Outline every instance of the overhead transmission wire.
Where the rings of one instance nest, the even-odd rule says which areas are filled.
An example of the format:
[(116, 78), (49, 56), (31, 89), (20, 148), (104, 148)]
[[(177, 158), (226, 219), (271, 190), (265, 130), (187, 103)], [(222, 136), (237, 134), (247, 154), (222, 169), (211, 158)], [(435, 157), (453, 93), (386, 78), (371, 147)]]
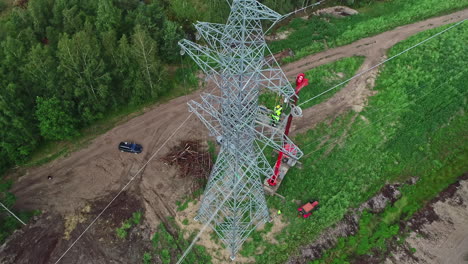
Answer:
[(303, 102), (298, 105), (299, 106), (303, 105), (310, 101), (315, 99), (327, 93), (348, 82), (366, 73), (395, 58), (415, 48), (436, 37), (444, 33), (457, 26), (458, 26), (468, 19), (465, 19), (433, 35), (414, 45), (389, 58), (373, 66), (366, 70), (361, 72), (346, 80), (340, 83), (309, 99)]
[[(98, 215), (94, 219), (85, 229), (74, 241), (60, 257), (55, 263), (56, 264), (60, 262), (60, 261), (68, 252), (81, 238), (89, 229), (101, 216), (107, 209), (130, 184), (136, 177), (160, 151), (169, 141), (186, 123), (190, 119), (194, 113), (192, 111), (187, 117), (173, 132), (163, 143), (158, 150), (153, 153), (153, 154), (147, 161), (134, 175), (129, 181), (114, 197)], [(251, 75), (247, 81), (243, 88), (244, 89), (247, 84), (251, 79), (255, 75)], [(216, 89), (214, 88), (209, 91), (212, 92)]]
[(21, 223), (21, 224), (26, 225), (26, 223), (25, 223), (17, 216), (11, 211), (2, 203), (0, 201), (0, 205), (9, 213)]
[[(298, 106), (302, 105), (344, 84), (354, 79), (375, 68), (397, 57), (402, 55), (411, 50), (440, 35), (461, 24), (468, 19), (465, 19), (435, 34), (430, 37), (395, 55), (389, 58), (378, 64), (373, 66), (367, 70), (357, 74), (350, 78), (315, 96), (307, 100), (299, 105)], [(178, 261), (177, 264), (183, 263), (182, 262), (189, 252), (193, 247), (201, 235), (205, 230), (214, 218), (224, 203), (229, 199), (232, 194), (234, 190), (242, 179), (243, 179), (244, 175), (243, 174), (237, 183), (236, 183), (231, 191), (220, 204), (213, 213), (212, 215), (195, 237), (192, 241), (188, 248), (184, 252), (184, 253)], [(324, 2), (322, 1), (317, 3)], [(267, 31), (271, 28), (271, 26)], [(310, 153), (306, 155), (310, 155)]]
[(296, 10), (286, 14), (282, 16), (271, 25), (268, 29), (264, 31), (265, 34), (269, 31), (277, 24), (285, 19), (290, 16), (300, 12), (311, 7), (319, 5), (326, 1), (327, 0), (321, 0), (321, 1), (314, 3)]
[(190, 113), (187, 117), (173, 132), (159, 148), (147, 161), (134, 175), (128, 182), (114, 197), (105, 207), (94, 219), (85, 229), (74, 241), (60, 257), (55, 263), (56, 264), (60, 262), (60, 261), (68, 252), (79, 240), (89, 229), (101, 216), (108, 208), (132, 182), (148, 164), (170, 140), (185, 124), (191, 117), (194, 113)]
[[(181, 257), (177, 263), (178, 264), (182, 263), (182, 262), (187, 255), (195, 244), (201, 235), (211, 222), (214, 218), (222, 206), (230, 197), (237, 186), (241, 181), (244, 176), (244, 174), (234, 186), (229, 194), (224, 199), (219, 206), (215, 210), (210, 218), (200, 230), (184, 253)], [(307, 154), (302, 157), (303, 158), (312, 154), (330, 145), (339, 141), (339, 140), (343, 140), (342, 138), (338, 138), (338, 139), (323, 146), (319, 149), (311, 152)], [(441, 84), (424, 95), (417, 98), (416, 100), (418, 100), (426, 96), (442, 86), (443, 85), (449, 82), (447, 81), (442, 83)], [(357, 132), (361, 131), (366, 127), (370, 125), (366, 125), (366, 126), (358, 130), (353, 133), (347, 135), (345, 138), (347, 138), (353, 135), (357, 134)], [(382, 121), (385, 117), (389, 117), (392, 113), (380, 119), (375, 122), (376, 123)], [(263, 152), (263, 150), (266, 146), (262, 149)], [(426, 87), (428, 86), (430, 85), (426, 85)]]
[[(372, 123), (368, 123), (364, 125), (352, 133), (348, 134), (344, 137), (340, 137), (326, 144), (325, 144), (319, 148), (304, 155), (302, 158), (305, 158), (329, 146), (338, 142), (339, 141), (349, 138), (357, 134), (363, 130), (369, 127), (370, 125), (378, 123), (384, 121), (396, 113), (392, 112), (376, 120)], [(441, 83), (436, 87), (430, 90), (423, 95), (420, 96), (415, 99), (413, 99), (404, 105), (404, 106), (408, 106), (425, 97), (437, 90), (442, 86), (450, 82), (452, 80), (448, 80), (446, 81)], [(305, 145), (305, 147), (306, 147), (318, 142), (320, 140), (317, 140)], [(463, 74), (468, 72), (468, 71), (463, 71), (458, 75), (460, 76), (464, 75)], [(378, 112), (379, 109), (375, 109), (372, 113)], [(451, 76), (447, 79), (453, 79), (453, 76)], [(431, 84), (423, 86), (423, 87), (427, 87)], [(417, 87), (417, 88), (421, 88), (421, 86)], [(462, 93), (462, 95), (467, 93), (465, 92), (466, 93)], [(415, 89), (412, 90), (416, 90), (416, 88)]]
[[(408, 94), (418, 89), (427, 87), (433, 84), (426, 84), (428, 85), (418, 86), (413, 88), (407, 91)], [(366, 112), (365, 114), (369, 116), (379, 111), (381, 111), (381, 109), (377, 108), (373, 108), (375, 109)], [(318, 138), (318, 139), (304, 146), (305, 147), (307, 147), (322, 140), (322, 138)], [(389, 88), (394, 87), (399, 81), (398, 79), (391, 84), (385, 87)], [(450, 75), (449, 74), (457, 72), (458, 68), (457, 70), (452, 70), (446, 74)], [(301, 158), (304, 158), (308, 156), (313, 153), (309, 153), (305, 155)], [(430, 90), (429, 93), (438, 88), (439, 86), (435, 88)], [(375, 122), (379, 122), (385, 118), (381, 118)], [(459, 72), (462, 74), (464, 73), (468, 73), (468, 71), (464, 72), (464, 71)], [(389, 116), (393, 114), (392, 112), (385, 116)], [(411, 103), (415, 103), (413, 102), (408, 102), (408, 106)], [(365, 126), (360, 129), (361, 130), (366, 127)], [(447, 79), (453, 78), (453, 76), (452, 75), (451, 77)], [(420, 97), (424, 97), (424, 94), (423, 96)]]

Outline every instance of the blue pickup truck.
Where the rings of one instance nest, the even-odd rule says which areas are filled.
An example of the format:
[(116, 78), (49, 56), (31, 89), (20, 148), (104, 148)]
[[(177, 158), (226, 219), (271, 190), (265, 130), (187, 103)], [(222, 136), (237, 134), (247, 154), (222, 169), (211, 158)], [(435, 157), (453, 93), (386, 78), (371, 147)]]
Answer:
[(131, 142), (120, 142), (119, 146), (119, 150), (122, 152), (126, 152), (138, 154), (142, 152), (143, 148), (141, 145)]

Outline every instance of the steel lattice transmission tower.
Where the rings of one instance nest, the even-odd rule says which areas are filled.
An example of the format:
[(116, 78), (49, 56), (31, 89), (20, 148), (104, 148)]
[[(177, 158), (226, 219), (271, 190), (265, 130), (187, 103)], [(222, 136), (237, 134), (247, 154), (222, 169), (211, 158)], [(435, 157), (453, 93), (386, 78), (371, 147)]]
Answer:
[(189, 101), (189, 110), (196, 114), (209, 130), (211, 135), (216, 137), (221, 145), (221, 149), (208, 181), (197, 217), (199, 221), (211, 224), (234, 258), (239, 249), (250, 233), (260, 224), (270, 219), (260, 176), (270, 177), (273, 173), (272, 167), (267, 161), (263, 153), (264, 146), (269, 146), (294, 159), (299, 159), (303, 154), (283, 132), (284, 121), (276, 127), (269, 126), (269, 116), (259, 109), (258, 100), (260, 92), (266, 89), (279, 93), (288, 101), (295, 95), (294, 90), (272, 56), (264, 56), (271, 53), (265, 42), (262, 21), (267, 20), (275, 22), (281, 19), (281, 15), (255, 0), (233, 0), (229, 17), (226, 24), (199, 22), (195, 24), (199, 37), (203, 38), (207, 45), (203, 46), (187, 40), (180, 40), (181, 54), (187, 53), (201, 68), (209, 79), (217, 85), (221, 91), (220, 96), (212, 94), (202, 94), (201, 102)]

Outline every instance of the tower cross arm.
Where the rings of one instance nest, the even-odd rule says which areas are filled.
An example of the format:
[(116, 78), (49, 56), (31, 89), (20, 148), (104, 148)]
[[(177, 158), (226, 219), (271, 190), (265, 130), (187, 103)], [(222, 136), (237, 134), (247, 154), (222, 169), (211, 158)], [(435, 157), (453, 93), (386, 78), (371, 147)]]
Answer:
[(229, 25), (223, 24), (204, 22), (196, 22), (195, 26), (200, 36), (214, 49), (219, 50), (225, 49), (227, 50), (231, 48), (231, 45), (235, 44), (235, 40), (232, 35), (232, 33), (235, 29), (234, 27)]
[[(296, 160), (298, 160), (303, 156), (303, 152), (295, 145), (291, 139), (282, 133), (277, 133), (273, 132), (270, 136), (268, 136), (261, 132), (255, 129), (252, 130), (255, 131), (256, 139), (267, 145), (280, 152), (282, 152), (286, 155)], [(273, 130), (277, 130), (274, 127)]]
[(277, 92), (284, 96), (284, 97), (289, 99), (295, 95), (294, 89), (286, 77), (281, 69), (277, 68), (267, 68), (269, 69), (264, 69), (259, 72), (260, 74), (259, 82), (261, 86), (275, 92)]
[(202, 101), (201, 103), (191, 100), (188, 104), (190, 111), (196, 114), (202, 122), (208, 129), (210, 132), (210, 134), (217, 137), (222, 135), (221, 131), (220, 120), (220, 114), (216, 106), (220, 104), (220, 98), (216, 96), (209, 94), (204, 94), (200, 97), (202, 97)]
[(184, 39), (180, 41), (179, 40), (178, 44), (181, 48), (181, 53), (187, 53), (202, 69), (205, 73), (209, 75), (214, 74), (218, 74), (220, 69), (222, 65), (221, 61), (219, 59), (219, 53), (216, 51), (204, 46), (203, 46), (188, 40)]

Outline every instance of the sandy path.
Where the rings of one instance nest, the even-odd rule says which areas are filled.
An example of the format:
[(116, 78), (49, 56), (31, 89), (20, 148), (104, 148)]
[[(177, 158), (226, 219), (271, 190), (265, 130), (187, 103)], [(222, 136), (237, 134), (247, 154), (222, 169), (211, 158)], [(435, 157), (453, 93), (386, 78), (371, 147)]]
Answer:
[[(87, 202), (117, 193), (147, 160), (189, 115), (186, 101), (198, 98), (201, 91), (194, 93), (151, 108), (145, 113), (119, 126), (96, 138), (86, 148), (42, 166), (28, 169), (13, 186), (12, 191), (17, 197), (16, 207), (23, 210), (36, 209), (64, 216), (80, 211)], [(162, 149), (130, 186), (130, 189), (147, 201), (146, 208), (146, 218), (155, 227), (162, 210), (166, 216), (175, 206), (175, 201), (184, 197), (189, 187), (187, 181), (176, 177), (176, 171), (159, 160), (168, 149), (184, 139), (207, 139), (207, 129), (193, 116), (187, 122)], [(346, 57), (358, 55), (366, 56), (366, 60), (359, 71), (365, 70), (382, 60), (388, 48), (418, 32), (468, 18), (468, 9), (452, 14), (401, 27), (369, 38), (363, 39), (349, 45), (325, 51), (305, 58), (297, 62), (285, 66), (284, 69), (288, 78), (294, 78), (297, 73)], [(372, 94), (366, 81), (373, 78), (377, 72), (370, 72), (351, 82), (332, 98), (325, 102), (304, 111), (304, 117), (295, 120), (294, 133), (303, 132), (326, 118), (337, 115), (354, 106), (358, 109), (364, 105), (367, 97)], [(136, 155), (119, 152), (116, 147), (121, 140), (137, 141), (144, 146), (144, 154)], [(47, 181), (47, 175), (53, 175), (53, 181)]]
[(423, 264), (468, 264), (468, 181), (461, 181), (461, 183), (454, 195), (450, 198), (443, 201), (439, 201), (432, 205), (435, 213), (440, 218), (433, 222), (425, 224), (416, 231), (411, 232), (409, 236), (406, 240), (408, 247), (416, 249), (413, 257), (409, 257), (405, 251), (397, 249), (393, 252), (394, 254), (386, 260), (385, 264), (414, 264), (418, 263)]

